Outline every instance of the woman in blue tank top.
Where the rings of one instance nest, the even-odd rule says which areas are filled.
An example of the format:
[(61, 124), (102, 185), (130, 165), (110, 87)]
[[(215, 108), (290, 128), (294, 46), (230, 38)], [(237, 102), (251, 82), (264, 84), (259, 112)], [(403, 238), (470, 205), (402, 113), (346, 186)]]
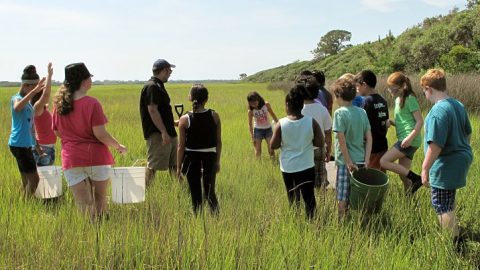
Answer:
[(10, 106), (12, 114), (12, 123), (11, 132), (8, 143), (11, 152), (15, 158), (21, 175), (23, 188), (26, 196), (34, 195), (37, 188), (39, 180), (39, 176), (37, 172), (36, 163), (32, 151), (32, 147), (36, 145), (33, 126), (34, 120), (33, 108), (30, 102), (33, 97), (44, 89), (45, 78), (40, 79), (34, 65), (28, 65), (24, 70), (21, 78), (22, 82), (20, 91), (11, 98)]

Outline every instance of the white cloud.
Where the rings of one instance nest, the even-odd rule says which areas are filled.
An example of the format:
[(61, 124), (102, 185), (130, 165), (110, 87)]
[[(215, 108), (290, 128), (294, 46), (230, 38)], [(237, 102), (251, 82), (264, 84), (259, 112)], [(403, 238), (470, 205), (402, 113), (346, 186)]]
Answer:
[[(405, 0), (361, 0), (361, 3), (365, 8), (381, 12), (390, 12), (394, 11), (396, 7), (397, 7), (399, 2), (403, 2)], [(432, 0), (430, 1), (434, 1), (436, 0)], [(430, 0), (425, 0), (428, 1)]]
[(422, 2), (427, 3), (425, 4), (429, 5), (442, 8), (450, 6), (454, 6), (458, 1), (446, 0), (422, 0)]

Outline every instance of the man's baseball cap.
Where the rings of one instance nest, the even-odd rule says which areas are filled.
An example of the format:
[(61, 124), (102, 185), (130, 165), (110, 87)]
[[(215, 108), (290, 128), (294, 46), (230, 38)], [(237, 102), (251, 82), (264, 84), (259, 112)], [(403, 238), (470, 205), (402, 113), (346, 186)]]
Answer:
[(153, 64), (152, 70), (154, 71), (159, 70), (170, 67), (171, 68), (175, 68), (176, 66), (172, 64), (171, 64), (164, 59), (157, 59)]

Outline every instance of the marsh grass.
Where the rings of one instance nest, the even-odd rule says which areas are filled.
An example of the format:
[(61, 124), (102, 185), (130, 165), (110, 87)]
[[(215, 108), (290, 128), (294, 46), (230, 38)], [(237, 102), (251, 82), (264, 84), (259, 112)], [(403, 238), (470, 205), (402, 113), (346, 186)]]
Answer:
[[(217, 192), (220, 205), (220, 216), (212, 216), (207, 208), (197, 217), (193, 216), (187, 184), (179, 183), (166, 173), (159, 173), (146, 195), (146, 203), (123, 205), (110, 204), (110, 218), (93, 224), (77, 212), (70, 192), (65, 188), (65, 195), (56, 203), (46, 204), (38, 199), (24, 200), (20, 194), (20, 180), (16, 165), (7, 145), (10, 127), (9, 97), (18, 90), (4, 87), (0, 91), (0, 104), (2, 126), (0, 133), (2, 139), (0, 166), (3, 176), (0, 184), (0, 268), (9, 269), (165, 269), (305, 269), (309, 268), (332, 269), (471, 269), (479, 267), (480, 247), (478, 241), (469, 242), (466, 255), (457, 254), (453, 248), (450, 237), (438, 229), (436, 217), (429, 203), (429, 191), (423, 187), (411, 201), (405, 198), (399, 178), (389, 173), (391, 184), (381, 212), (376, 215), (366, 217), (354, 211), (346, 222), (338, 223), (333, 190), (329, 190), (324, 194), (317, 193), (317, 213), (314, 220), (306, 221), (304, 209), (290, 209), (278, 164), (270, 162), (264, 146), (263, 161), (255, 161), (248, 133), (246, 94), (256, 89), (269, 101), (278, 116), (285, 116), (283, 91), (266, 91), (266, 84), (207, 84), (210, 92), (208, 107), (215, 109), (222, 118), (223, 153), (220, 173), (217, 178)], [(145, 158), (146, 154), (138, 109), (140, 86), (95, 86), (89, 94), (99, 99), (109, 120), (107, 128), (117, 139), (130, 149), (126, 156), (114, 155), (118, 166), (131, 166), (135, 160)], [(459, 221), (473, 234), (480, 232), (478, 217), (480, 186), (475, 177), (480, 173), (476, 159), (470, 171), (467, 187), (457, 194)], [(166, 84), (173, 103), (184, 103), (186, 109), (191, 107), (188, 101), (189, 85)], [(472, 144), (477, 157), (479, 127), (478, 119), (472, 115), (474, 130)], [(414, 170), (419, 171), (422, 154), (420, 150), (415, 157)], [(57, 143), (57, 164), (60, 164), (60, 144)], [(389, 131), (389, 142), (393, 143), (393, 131)]]

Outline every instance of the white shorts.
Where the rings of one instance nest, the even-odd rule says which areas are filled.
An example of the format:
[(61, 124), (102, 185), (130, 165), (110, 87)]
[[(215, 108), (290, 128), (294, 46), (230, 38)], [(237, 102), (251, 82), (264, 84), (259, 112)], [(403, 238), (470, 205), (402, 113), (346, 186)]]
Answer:
[(66, 179), (69, 187), (73, 186), (79, 183), (88, 178), (93, 181), (105, 181), (110, 179), (111, 171), (111, 165), (102, 165), (100, 166), (76, 167), (66, 170), (63, 172)]

